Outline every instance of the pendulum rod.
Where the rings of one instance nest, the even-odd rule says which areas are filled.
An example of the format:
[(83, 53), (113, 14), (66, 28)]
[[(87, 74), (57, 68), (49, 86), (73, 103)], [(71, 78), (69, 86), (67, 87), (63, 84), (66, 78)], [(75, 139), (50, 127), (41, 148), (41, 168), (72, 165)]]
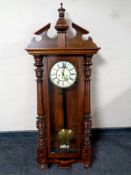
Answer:
[(63, 127), (64, 125), (64, 129), (67, 129), (67, 104), (66, 100), (67, 102), (66, 97), (66, 88), (64, 88), (62, 89), (63, 97), (63, 113), (64, 123)]

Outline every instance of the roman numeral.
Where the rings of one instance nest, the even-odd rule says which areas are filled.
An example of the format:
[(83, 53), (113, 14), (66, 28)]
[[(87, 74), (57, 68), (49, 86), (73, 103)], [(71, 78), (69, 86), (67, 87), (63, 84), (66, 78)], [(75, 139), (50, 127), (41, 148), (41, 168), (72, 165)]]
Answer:
[(68, 70), (70, 71), (74, 69), (75, 68), (71, 68), (71, 69)]
[(58, 68), (60, 68), (60, 66), (61, 65), (57, 64)]
[(51, 76), (55, 76), (57, 75), (53, 73), (52, 75), (51, 73)]
[(70, 75), (75, 75), (75, 73), (70, 73)]
[(66, 80), (69, 85), (69, 83), (68, 78), (67, 80)]
[(57, 77), (54, 77), (53, 80), (57, 79)]
[(74, 79), (70, 77), (68, 78), (73, 81)]
[(60, 81), (59, 79), (57, 82), (57, 85), (59, 85)]
[(63, 62), (63, 68), (66, 68), (66, 62)]

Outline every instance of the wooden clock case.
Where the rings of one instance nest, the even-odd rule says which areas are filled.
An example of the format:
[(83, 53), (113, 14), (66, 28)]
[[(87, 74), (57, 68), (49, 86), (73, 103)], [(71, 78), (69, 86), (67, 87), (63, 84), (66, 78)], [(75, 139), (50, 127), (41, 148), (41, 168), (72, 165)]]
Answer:
[[(45, 26), (36, 32), (35, 33), (36, 35), (40, 35), (42, 39), (38, 42), (34, 37), (31, 42), (26, 49), (28, 53), (34, 56), (35, 64), (36, 68), (37, 86), (37, 113), (38, 115), (37, 120), (38, 136), (37, 157), (37, 161), (42, 168), (51, 163), (57, 164), (61, 167), (69, 167), (72, 163), (79, 162), (83, 162), (85, 169), (90, 165), (91, 161), (91, 151), (90, 130), (91, 126), (90, 95), (90, 80), (91, 74), (92, 56), (97, 53), (99, 49), (93, 41), (91, 37), (86, 40), (82, 40), (82, 36), (89, 33), (88, 31), (79, 26), (74, 23), (69, 27), (64, 17), (65, 10), (62, 5), (58, 10), (59, 14), (59, 18), (56, 23), (55, 28), (57, 31), (57, 35), (55, 38), (51, 38), (46, 34), (50, 28), (50, 23)], [(71, 87), (67, 89), (66, 94), (66, 98), (67, 128), (72, 128), (75, 132), (76, 141), (72, 145), (76, 152), (71, 151), (67, 152), (62, 152), (54, 149), (58, 146), (57, 134), (59, 130), (63, 127), (63, 118), (62, 93), (61, 89), (52, 85), (49, 79), (49, 72), (53, 64), (57, 62), (62, 60), (71, 62), (76, 68), (78, 76), (75, 84)], [(69, 36), (71, 26), (76, 31), (76, 35), (73, 37)]]

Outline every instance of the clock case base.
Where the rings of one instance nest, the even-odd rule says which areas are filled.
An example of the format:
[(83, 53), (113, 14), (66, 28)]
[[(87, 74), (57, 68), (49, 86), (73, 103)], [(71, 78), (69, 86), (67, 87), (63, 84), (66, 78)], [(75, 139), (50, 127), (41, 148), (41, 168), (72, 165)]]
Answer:
[(70, 159), (65, 160), (67, 159), (47, 159), (45, 164), (43, 161), (44, 160), (40, 158), (38, 154), (37, 161), (39, 165), (42, 169), (46, 168), (48, 165), (50, 168), (51, 164), (55, 164), (59, 166), (61, 168), (69, 168), (73, 165), (71, 164), (78, 163), (83, 163), (84, 168), (88, 168), (91, 164), (91, 150), (89, 147), (87, 151), (88, 156), (84, 158), (83, 159), (84, 159), (86, 160), (82, 160), (82, 159), (82, 157), (78, 159), (72, 159), (74, 158)]

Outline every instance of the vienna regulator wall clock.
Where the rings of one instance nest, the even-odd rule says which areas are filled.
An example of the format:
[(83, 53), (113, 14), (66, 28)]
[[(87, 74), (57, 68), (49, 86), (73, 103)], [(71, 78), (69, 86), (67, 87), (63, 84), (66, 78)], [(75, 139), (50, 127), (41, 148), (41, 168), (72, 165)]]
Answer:
[(37, 157), (37, 161), (43, 169), (47, 165), (51, 163), (57, 164), (61, 167), (68, 167), (72, 164), (76, 162), (82, 162), (85, 168), (89, 166), (91, 162), (91, 151), (90, 130), (91, 126), (90, 103), (90, 80), (91, 74), (92, 56), (97, 53), (99, 49), (93, 41), (90, 36), (87, 40), (83, 40), (82, 37), (84, 34), (88, 34), (89, 32), (76, 24), (72, 23), (72, 28), (76, 30), (76, 35), (73, 37), (69, 37), (70, 29), (64, 17), (65, 10), (62, 5), (58, 10), (59, 14), (59, 18), (56, 23), (55, 28), (57, 30), (57, 34), (56, 38), (50, 38), (47, 34), (50, 27), (50, 23), (36, 32), (34, 33), (37, 35), (41, 35), (42, 39), (38, 42), (34, 37), (33, 39), (26, 49), (28, 53), (34, 56), (35, 61), (37, 82), (37, 113), (38, 115), (37, 120), (38, 136)]

